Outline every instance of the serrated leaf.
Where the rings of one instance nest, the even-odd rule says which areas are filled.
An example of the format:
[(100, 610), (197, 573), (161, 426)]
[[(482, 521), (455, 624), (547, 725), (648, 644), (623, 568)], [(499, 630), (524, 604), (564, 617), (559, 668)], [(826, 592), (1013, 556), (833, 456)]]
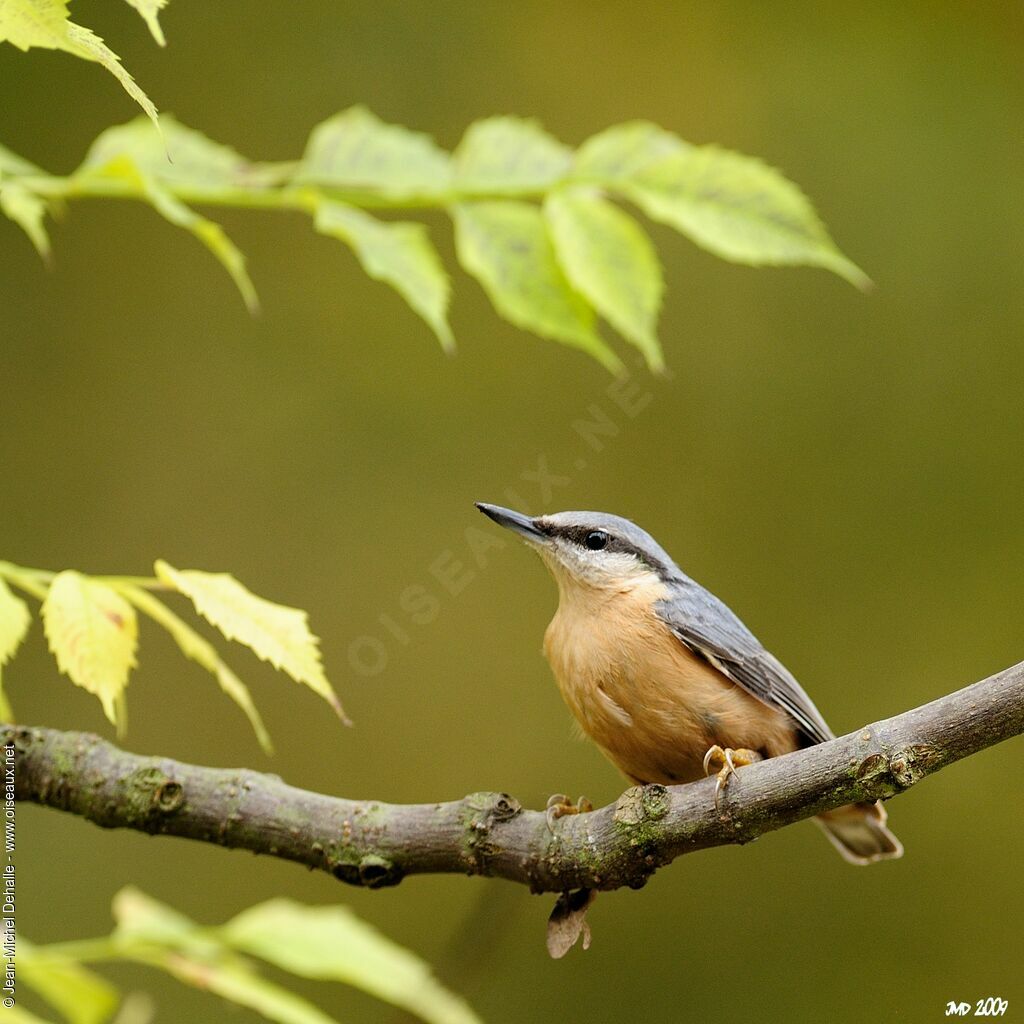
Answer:
[(228, 638), (248, 646), (257, 656), (283, 671), (296, 681), (305, 684), (329, 703), (343, 721), (347, 721), (340, 703), (324, 673), (317, 638), (309, 631), (306, 611), (273, 603), (255, 595), (229, 574), (177, 569), (162, 560), (155, 562), (155, 572), (159, 579), (190, 599), (197, 611)]
[(72, 681), (98, 697), (109, 720), (118, 726), (117, 704), (126, 687), (130, 671), (136, 664), (137, 620), (134, 608), (112, 587), (71, 570), (65, 570), (57, 575), (50, 585), (42, 610), (45, 633), (60, 670), (68, 675)]
[(678, 229), (708, 251), (733, 262), (755, 265), (812, 265), (830, 269), (860, 288), (870, 285), (868, 277), (838, 250), (805, 195), (779, 172), (753, 158), (707, 145), (665, 158), (642, 169), (619, 187), (650, 217)]
[(460, 265), (481, 283), (499, 314), (517, 326), (542, 336), (581, 348), (614, 372), (621, 370), (621, 362), (597, 333), (593, 311), (584, 298), (572, 288), (559, 265), (540, 210), (529, 203), (510, 201), (457, 204), (453, 209), (456, 249)]
[(663, 289), (661, 269), (654, 246), (639, 224), (617, 206), (591, 190), (576, 188), (558, 190), (547, 198), (544, 209), (559, 262), (572, 285), (628, 340), (640, 350), (652, 370), (664, 370), (664, 360), (656, 332), (656, 327)]
[(274, 750), (271, 738), (254, 703), (249, 689), (220, 657), (213, 646), (184, 622), (157, 598), (138, 587), (124, 585), (119, 589), (137, 609), (147, 615), (169, 632), (183, 654), (213, 674), (223, 692), (231, 698), (245, 713), (263, 750), (268, 754), (273, 754)]
[(4, 0), (0, 7), (0, 42), (7, 41), (24, 52), (33, 47), (64, 49), (67, 41), (66, 26), (69, 16), (67, 9), (68, 0)]
[(166, 5), (169, 0), (125, 0), (128, 4), (136, 10), (145, 21), (155, 41), (162, 47), (166, 45), (164, 34), (158, 20), (159, 13)]
[(344, 240), (353, 250), (367, 274), (394, 287), (434, 331), (446, 351), (454, 349), (454, 341), (447, 319), (450, 283), (440, 258), (423, 225), (407, 222), (382, 222), (361, 210), (341, 203), (324, 200), (318, 204), (314, 218), (317, 231)]
[(100, 64), (114, 76), (128, 94), (142, 109), (154, 124), (158, 126), (158, 110), (150, 99), (120, 62), (120, 58), (104, 43), (102, 39), (87, 28), (68, 21), (67, 26), (68, 37), (74, 46), (69, 50), (84, 58), (92, 60)]
[(43, 199), (14, 180), (0, 178), (0, 208), (6, 216), (22, 228), (44, 262), (48, 262), (50, 257), (50, 247), (45, 225), (47, 206)]
[(43, 947), (36, 947), (19, 934), (17, 938), (17, 961), (18, 977), (64, 1017), (71, 1024), (103, 1024), (110, 1019), (119, 1002), (118, 991), (104, 979), (73, 960), (52, 954)]
[(4, 580), (0, 577), (0, 719), (7, 721), (13, 720), (13, 712), (7, 700), (2, 684), (3, 668), (15, 655), (26, 635), (31, 623), (31, 614), (26, 603), (13, 593)]
[(31, 614), (26, 603), (13, 593), (5, 581), (0, 577), (0, 668), (7, 664), (13, 657), (22, 643), (31, 623)]
[(247, 308), (253, 314), (259, 310), (258, 295), (245, 267), (245, 257), (229, 238), (219, 224), (200, 215), (176, 198), (173, 194), (140, 168), (130, 155), (116, 156), (103, 166), (90, 169), (89, 174), (128, 181), (134, 186), (158, 213), (171, 223), (190, 232), (208, 249), (228, 272), (242, 296)]
[(319, 185), (365, 189), (396, 198), (423, 194), (427, 195), (445, 191), (451, 183), (450, 157), (428, 135), (385, 123), (364, 107), (356, 106), (338, 114), (316, 126), (312, 131), (294, 180)]
[(686, 152), (692, 147), (675, 135), (650, 122), (638, 120), (613, 126), (591, 137), (581, 145), (574, 160), (573, 177), (602, 184), (610, 184), (624, 179), (628, 180), (652, 164), (668, 156)]
[(535, 121), (512, 117), (495, 117), (473, 123), (468, 129), (454, 153), (455, 184), (460, 193), (477, 192), (502, 193), (549, 187), (563, 177), (572, 166), (572, 151), (546, 132)]
[(221, 186), (245, 184), (254, 176), (254, 164), (231, 147), (214, 141), (201, 132), (183, 125), (170, 115), (161, 115), (159, 133), (146, 118), (138, 117), (124, 124), (113, 126), (103, 131), (92, 143), (76, 175), (101, 169), (119, 157), (127, 156), (141, 172), (160, 183), (193, 186)]
[(307, 978), (344, 982), (403, 1009), (432, 1024), (480, 1024), (480, 1020), (464, 1000), (441, 985), (425, 961), (389, 939), (344, 906), (307, 907), (286, 899), (274, 899), (245, 910), (217, 932), (233, 948), (264, 959), (288, 972)]
[(0, 42), (6, 41), (25, 51), (33, 47), (61, 50), (100, 64), (114, 76), (125, 90), (156, 124), (158, 110), (121, 64), (117, 55), (92, 31), (70, 21), (67, 9), (68, 0), (1, 0), (0, 5)]

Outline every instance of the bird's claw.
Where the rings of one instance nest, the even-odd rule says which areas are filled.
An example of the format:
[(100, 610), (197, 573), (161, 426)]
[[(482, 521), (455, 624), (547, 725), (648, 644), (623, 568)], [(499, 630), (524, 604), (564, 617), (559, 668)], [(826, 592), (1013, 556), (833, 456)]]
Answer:
[(741, 767), (746, 766), (762, 759), (761, 755), (755, 751), (743, 748), (738, 749), (724, 748), (716, 744), (710, 747), (703, 758), (703, 769), (706, 775), (710, 774), (712, 762), (719, 763), (721, 767), (717, 774), (717, 779), (715, 791), (715, 808), (720, 810), (720, 799), (730, 777)]
[(554, 835), (554, 822), (562, 816), (589, 812), (593, 810), (593, 805), (587, 798), (582, 796), (574, 803), (564, 794), (554, 794), (547, 801), (545, 814), (548, 830)]

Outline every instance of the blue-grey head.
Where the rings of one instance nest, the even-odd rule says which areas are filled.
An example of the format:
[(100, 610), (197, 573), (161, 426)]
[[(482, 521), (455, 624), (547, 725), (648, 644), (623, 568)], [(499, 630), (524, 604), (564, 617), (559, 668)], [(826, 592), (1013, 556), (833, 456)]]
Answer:
[(603, 589), (622, 589), (653, 578), (666, 582), (681, 577), (680, 570), (653, 537), (628, 519), (606, 513), (590, 511), (567, 511), (547, 515), (531, 516), (502, 507), (478, 502), (477, 507), (496, 523), (518, 534), (538, 551), (561, 587), (572, 584)]

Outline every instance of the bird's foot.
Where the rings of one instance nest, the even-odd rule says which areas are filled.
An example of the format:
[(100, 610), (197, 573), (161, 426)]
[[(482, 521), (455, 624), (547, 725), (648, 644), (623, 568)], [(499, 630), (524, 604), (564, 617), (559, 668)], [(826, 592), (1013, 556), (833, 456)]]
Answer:
[(715, 792), (715, 804), (717, 810), (720, 806), (720, 797), (729, 779), (739, 767), (743, 767), (762, 760), (762, 755), (756, 751), (744, 748), (735, 749), (722, 747), (716, 744), (709, 748), (703, 760), (703, 766), (705, 774), (710, 776), (712, 765), (720, 765), (717, 775), (717, 780)]
[(545, 812), (548, 829), (553, 834), (555, 821), (562, 816), (589, 812), (593, 810), (593, 805), (587, 798), (582, 796), (574, 803), (564, 794), (554, 794), (548, 799)]

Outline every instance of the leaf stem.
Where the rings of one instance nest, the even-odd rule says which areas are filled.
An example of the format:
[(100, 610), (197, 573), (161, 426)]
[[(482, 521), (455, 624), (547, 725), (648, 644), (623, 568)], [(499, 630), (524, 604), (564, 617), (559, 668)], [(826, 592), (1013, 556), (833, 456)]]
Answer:
[[(4, 577), (26, 592), (41, 600), (45, 599), (48, 586), (58, 574), (49, 570), (19, 566), (5, 561), (0, 561), (0, 576)], [(116, 587), (123, 584), (148, 590), (167, 591), (172, 589), (155, 577), (120, 575), (100, 575), (88, 574), (91, 579)]]
[[(551, 189), (527, 188), (493, 191), (449, 189), (432, 192), (389, 196), (369, 189), (340, 189), (325, 185), (203, 185), (178, 183), (163, 179), (162, 186), (179, 200), (188, 204), (299, 211), (312, 215), (323, 200), (331, 200), (366, 209), (400, 210), (445, 209), (460, 202), (502, 199), (542, 199)], [(129, 180), (87, 174), (65, 176), (43, 175), (18, 176), (18, 182), (38, 196), (49, 199), (100, 198), (131, 199), (148, 202), (148, 198), (142, 189)]]
[(7, 562), (0, 562), (0, 575), (18, 588), (41, 601), (45, 600), (47, 595), (49, 582), (53, 579), (54, 574), (39, 570), (25, 569)]

